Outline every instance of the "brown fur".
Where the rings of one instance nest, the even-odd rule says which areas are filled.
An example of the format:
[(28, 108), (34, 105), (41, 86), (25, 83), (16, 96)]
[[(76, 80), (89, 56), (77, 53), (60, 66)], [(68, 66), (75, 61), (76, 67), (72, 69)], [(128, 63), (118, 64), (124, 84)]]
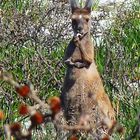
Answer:
[[(85, 33), (87, 30), (87, 34), (83, 37), (81, 38), (76, 36), (74, 36), (67, 48), (65, 54), (64, 60), (67, 65), (67, 69), (64, 81), (63, 89), (62, 90), (61, 97), (62, 105), (66, 119), (70, 124), (76, 124), (82, 114), (87, 114), (91, 116), (91, 120), (95, 122), (96, 121), (100, 118), (100, 120), (104, 119), (106, 117), (110, 119), (111, 120), (115, 120), (115, 113), (113, 109), (109, 99), (106, 93), (105, 92), (102, 81), (98, 72), (96, 66), (94, 59), (93, 45), (90, 36), (90, 21), (87, 22), (86, 17), (90, 18), (90, 12), (89, 12), (85, 9), (75, 9), (77, 10), (73, 11), (72, 17), (76, 15), (74, 18), (75, 21), (78, 17), (78, 15), (82, 15), (82, 20), (83, 26)], [(73, 17), (72, 19), (72, 24), (73, 22)]]
[[(93, 48), (91, 47), (92, 45), (92, 43), (90, 39), (88, 39), (88, 42), (85, 38), (81, 40), (78, 39), (78, 37), (74, 37), (71, 41), (66, 51), (64, 59), (65, 63), (69, 65), (69, 64), (75, 66), (79, 68), (83, 67), (87, 67), (92, 63), (93, 59)], [(86, 47), (86, 48), (84, 47), (85, 45)]]

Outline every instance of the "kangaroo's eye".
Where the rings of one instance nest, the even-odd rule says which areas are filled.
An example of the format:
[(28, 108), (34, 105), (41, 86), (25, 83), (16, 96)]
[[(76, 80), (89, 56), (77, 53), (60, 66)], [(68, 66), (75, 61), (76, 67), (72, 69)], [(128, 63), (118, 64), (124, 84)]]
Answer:
[(72, 27), (74, 30), (77, 26), (77, 22), (76, 19), (72, 19)]
[(89, 20), (89, 18), (86, 18), (86, 22), (90, 21)]
[(77, 25), (77, 20), (76, 19), (72, 19), (72, 23), (73, 25)]
[(76, 23), (76, 19), (72, 19), (72, 22), (75, 23)]

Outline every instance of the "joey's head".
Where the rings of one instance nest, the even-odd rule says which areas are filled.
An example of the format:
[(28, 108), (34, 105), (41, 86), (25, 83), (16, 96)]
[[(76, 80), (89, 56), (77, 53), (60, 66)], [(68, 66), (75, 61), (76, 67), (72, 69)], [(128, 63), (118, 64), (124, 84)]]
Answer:
[(80, 6), (78, 2), (78, 0), (70, 0), (72, 14), (71, 17), (72, 23), (72, 27), (74, 32), (74, 36), (77, 37), (79, 37), (81, 39), (88, 34), (90, 34), (90, 16), (92, 4), (93, 0), (87, 0), (85, 4), (85, 7), (84, 8), (80, 8)]

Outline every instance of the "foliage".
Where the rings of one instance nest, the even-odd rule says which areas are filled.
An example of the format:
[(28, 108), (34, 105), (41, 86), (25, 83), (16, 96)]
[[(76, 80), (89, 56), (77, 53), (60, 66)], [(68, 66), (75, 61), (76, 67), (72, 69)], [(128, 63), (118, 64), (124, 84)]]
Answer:
[(113, 99), (114, 106), (116, 109), (119, 122), (123, 124), (124, 125), (126, 130), (125, 135), (126, 137), (132, 133), (132, 127), (134, 127), (137, 120), (135, 117), (139, 113), (140, 103), (139, 97), (140, 89), (140, 56), (140, 35), (139, 37), (140, 31), (140, 20), (138, 19), (140, 15), (140, 10), (139, 5), (140, 4), (136, 3), (132, 5), (131, 9), (125, 7), (125, 5), (123, 4), (117, 8), (117, 13), (113, 18), (113, 22), (112, 22), (110, 27), (104, 32), (106, 32), (105, 37), (104, 35), (100, 44), (100, 48), (98, 49), (97, 50), (96, 60), (100, 71), (103, 75), (103, 78), (105, 83), (106, 89), (110, 95)]

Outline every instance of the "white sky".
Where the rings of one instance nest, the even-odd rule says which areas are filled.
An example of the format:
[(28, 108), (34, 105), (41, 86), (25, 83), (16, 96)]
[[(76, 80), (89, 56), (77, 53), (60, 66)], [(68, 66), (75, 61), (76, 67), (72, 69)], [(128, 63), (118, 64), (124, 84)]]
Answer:
[(99, 0), (100, 2), (100, 3), (113, 2), (121, 2), (125, 0)]
[(117, 2), (122, 2), (127, 0), (99, 0), (99, 4), (105, 4)]

